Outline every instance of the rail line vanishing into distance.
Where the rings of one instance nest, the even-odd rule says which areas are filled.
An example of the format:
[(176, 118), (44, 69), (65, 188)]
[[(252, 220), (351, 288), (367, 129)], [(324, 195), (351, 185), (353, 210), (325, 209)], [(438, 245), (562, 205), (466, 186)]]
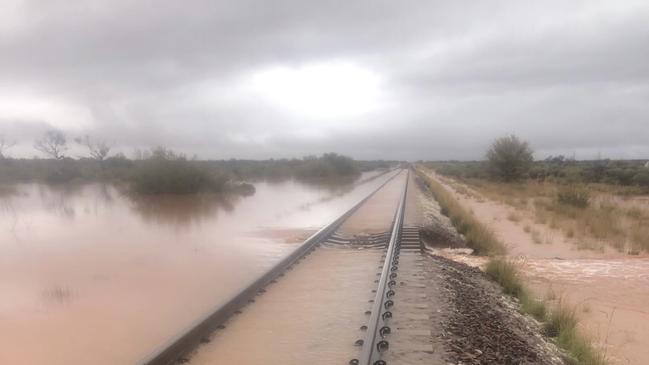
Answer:
[(244, 306), (254, 301), (255, 296), (265, 291), (265, 287), (280, 277), (295, 264), (310, 254), (320, 245), (358, 244), (368, 248), (386, 248), (379, 277), (376, 281), (375, 298), (371, 300), (372, 306), (367, 325), (361, 327), (366, 337), (357, 341), (357, 345), (362, 345), (359, 357), (350, 360), (349, 365), (387, 365), (384, 355), (389, 348), (388, 338), (391, 332), (390, 323), (393, 313), (392, 309), (395, 304), (393, 298), (396, 294), (400, 252), (402, 248), (419, 250), (421, 246), (418, 230), (404, 227), (404, 215), (410, 171), (406, 170), (406, 177), (404, 185), (389, 233), (384, 233), (371, 235), (361, 242), (352, 242), (347, 238), (337, 235), (336, 232), (350, 216), (354, 213), (370, 198), (392, 180), (404, 171), (400, 170), (393, 175), (342, 215), (307, 239), (295, 250), (260, 277), (254, 280), (231, 299), (212, 310), (210, 314), (192, 324), (188, 329), (160, 347), (139, 364), (144, 365), (169, 365), (186, 362), (189, 356), (201, 343), (206, 342), (214, 331), (223, 327), (224, 323)]
[(363, 347), (359, 359), (354, 359), (350, 360), (350, 365), (384, 365), (388, 363), (381, 359), (383, 352), (387, 351), (389, 347), (389, 343), (386, 338), (391, 332), (389, 324), (392, 315), (391, 308), (395, 305), (392, 299), (395, 295), (397, 273), (399, 264), (400, 242), (404, 216), (406, 198), (409, 178), (409, 172), (408, 170), (405, 184), (402, 192), (393, 223), (390, 238), (382, 267), (381, 277), (378, 280), (378, 285), (367, 329), (367, 335), (363, 342)]

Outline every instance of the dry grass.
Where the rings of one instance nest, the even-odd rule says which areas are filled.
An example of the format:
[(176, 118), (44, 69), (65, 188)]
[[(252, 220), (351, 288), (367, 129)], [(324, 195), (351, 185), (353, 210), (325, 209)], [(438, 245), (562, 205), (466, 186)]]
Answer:
[[(577, 328), (577, 318), (574, 311), (561, 303), (553, 310), (549, 312), (544, 301), (533, 297), (524, 285), (519, 272), (514, 264), (502, 258), (495, 257), (488, 262), (485, 269), (486, 274), (501, 286), (505, 293), (518, 299), (524, 312), (543, 322), (547, 334), (556, 338), (557, 344), (565, 350), (573, 358), (576, 365), (606, 365), (606, 358), (592, 344), (590, 340), (579, 332)], [(467, 237), (467, 242), (471, 236), (471, 245), (476, 245), (476, 251), (495, 253), (505, 253), (505, 246), (497, 238), (476, 219), (459, 205), (453, 196), (437, 181), (418, 171), (419, 175), (426, 183), (442, 208), (442, 212), (449, 216), (456, 229)]]
[(438, 182), (424, 174), (419, 173), (419, 175), (428, 187), (441, 207), (441, 213), (449, 217), (458, 232), (464, 235), (468, 246), (475, 250), (475, 253), (479, 255), (496, 255), (505, 253), (505, 246), (497, 239), (492, 231), (477, 221), (477, 219), (468, 211), (462, 207), (458, 201)]
[[(622, 203), (631, 196), (646, 191), (632, 187), (621, 187), (602, 184), (580, 185), (560, 185), (552, 182), (500, 183), (482, 180), (469, 179), (465, 181), (472, 187), (488, 198), (502, 202), (523, 211), (528, 211), (533, 214), (533, 219), (536, 224), (542, 224), (563, 232), (567, 238), (574, 239), (579, 249), (588, 249), (601, 250), (607, 245), (623, 252), (634, 254), (644, 251), (649, 251), (649, 210), (638, 207), (626, 207)], [(543, 240), (539, 237), (533, 240), (538, 243)], [(512, 221), (516, 221), (516, 216), (508, 217)], [(534, 234), (531, 229), (527, 233)]]

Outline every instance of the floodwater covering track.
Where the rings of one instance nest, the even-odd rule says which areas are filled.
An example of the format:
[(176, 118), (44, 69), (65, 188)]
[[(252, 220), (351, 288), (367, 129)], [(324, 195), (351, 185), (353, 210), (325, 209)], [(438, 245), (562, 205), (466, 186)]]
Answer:
[(384, 262), (376, 291), (376, 295), (373, 304), (367, 330), (367, 335), (364, 341), (359, 359), (352, 359), (349, 364), (356, 365), (382, 365), (387, 363), (381, 359), (383, 353), (388, 350), (389, 344), (385, 337), (392, 331), (389, 325), (392, 314), (391, 309), (394, 304), (392, 299), (395, 294), (396, 279), (398, 275), (398, 271), (400, 246), (400, 238), (402, 230), (408, 186), (409, 176), (409, 170), (407, 173), (406, 180), (395, 216)]
[(401, 173), (397, 172), (341, 216), (314, 234), (289, 255), (274, 266), (266, 273), (253, 281), (237, 294), (224, 304), (217, 307), (210, 314), (196, 322), (185, 331), (162, 346), (139, 363), (145, 365), (168, 365), (184, 361), (187, 355), (208, 338), (210, 334), (241, 308), (248, 303), (269, 284), (295, 263), (314, 250), (317, 245), (326, 239), (334, 232), (357, 210), (378, 191)]

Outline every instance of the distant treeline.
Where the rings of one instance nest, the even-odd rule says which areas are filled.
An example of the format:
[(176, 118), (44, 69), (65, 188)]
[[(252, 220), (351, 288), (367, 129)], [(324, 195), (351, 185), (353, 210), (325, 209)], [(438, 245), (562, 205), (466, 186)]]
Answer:
[(308, 156), (301, 159), (255, 160), (195, 160), (162, 147), (158, 147), (144, 153), (137, 159), (130, 159), (121, 154), (100, 158), (86, 158), (74, 159), (66, 157), (45, 159), (26, 159), (0, 158), (0, 183), (28, 182), (33, 181), (52, 183), (65, 183), (73, 181), (112, 181), (129, 183), (137, 191), (147, 193), (188, 193), (206, 191), (220, 191), (233, 186), (238, 189), (246, 188), (237, 182), (265, 179), (275, 179), (294, 178), (304, 180), (316, 180), (346, 178), (356, 178), (364, 171), (385, 167), (389, 167), (392, 163), (387, 161), (356, 161), (348, 157), (329, 152), (320, 156)]
[[(526, 172), (524, 177), (541, 181), (548, 179), (560, 182), (577, 183), (599, 183), (626, 186), (636, 186), (649, 188), (649, 167), (646, 160), (611, 160), (607, 159), (582, 161), (565, 158), (564, 156), (551, 156), (541, 161), (534, 161)], [(444, 175), (460, 178), (469, 178), (490, 179), (495, 178), (492, 170), (487, 161), (471, 161), (467, 162), (455, 161), (442, 161), (440, 162), (427, 162), (426, 164), (436, 169), (436, 171)]]

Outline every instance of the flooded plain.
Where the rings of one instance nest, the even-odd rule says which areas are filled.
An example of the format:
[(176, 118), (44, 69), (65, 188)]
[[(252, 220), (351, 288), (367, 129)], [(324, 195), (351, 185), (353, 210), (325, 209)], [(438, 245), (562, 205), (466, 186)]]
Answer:
[(356, 183), (315, 186), (293, 181), (256, 183), (256, 194), (248, 197), (204, 195), (181, 197), (135, 197), (112, 185), (90, 184), (77, 186), (57, 187), (35, 184), (16, 185), (4, 189), (0, 195), (0, 362), (14, 364), (135, 364), (160, 345), (235, 293), (241, 287), (287, 254), (315, 230), (332, 220), (394, 174), (365, 173)]

